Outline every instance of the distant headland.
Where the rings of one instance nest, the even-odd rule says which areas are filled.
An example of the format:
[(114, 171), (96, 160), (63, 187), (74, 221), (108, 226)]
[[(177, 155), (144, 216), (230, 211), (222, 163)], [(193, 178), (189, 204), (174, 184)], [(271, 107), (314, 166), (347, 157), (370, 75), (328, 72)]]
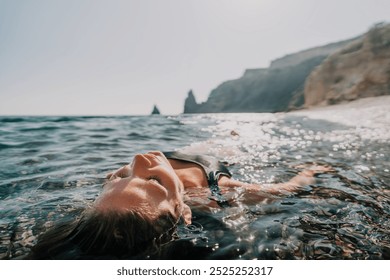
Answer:
[(206, 102), (198, 104), (192, 90), (189, 91), (184, 106), (184, 113), (213, 113), (254, 112), (280, 112), (341, 103), (365, 97), (372, 97), (390, 94), (390, 24), (380, 23), (372, 27), (368, 32), (358, 37), (343, 41), (309, 49), (282, 57), (271, 62), (270, 68), (260, 69), (247, 69), (241, 78), (224, 82), (211, 92)]

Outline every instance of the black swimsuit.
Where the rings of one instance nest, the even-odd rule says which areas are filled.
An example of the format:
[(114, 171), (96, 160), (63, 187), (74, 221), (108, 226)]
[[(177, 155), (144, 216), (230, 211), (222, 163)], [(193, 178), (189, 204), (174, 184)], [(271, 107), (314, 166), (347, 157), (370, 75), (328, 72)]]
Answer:
[(230, 206), (228, 202), (222, 195), (219, 188), (218, 184), (218, 180), (221, 175), (224, 175), (230, 178), (232, 175), (226, 167), (226, 166), (213, 157), (201, 155), (189, 155), (174, 151), (175, 152), (163, 152), (167, 159), (171, 159), (190, 162), (199, 165), (204, 170), (208, 183), (211, 193), (210, 199), (215, 200), (219, 206), (224, 207)]

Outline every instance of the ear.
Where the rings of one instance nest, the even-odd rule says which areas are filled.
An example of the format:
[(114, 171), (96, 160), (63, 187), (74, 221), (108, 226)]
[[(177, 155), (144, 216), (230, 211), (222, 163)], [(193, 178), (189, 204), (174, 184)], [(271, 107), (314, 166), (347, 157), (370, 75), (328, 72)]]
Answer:
[(184, 220), (186, 225), (191, 224), (192, 220), (192, 212), (190, 208), (187, 204), (184, 204), (184, 206), (182, 216)]

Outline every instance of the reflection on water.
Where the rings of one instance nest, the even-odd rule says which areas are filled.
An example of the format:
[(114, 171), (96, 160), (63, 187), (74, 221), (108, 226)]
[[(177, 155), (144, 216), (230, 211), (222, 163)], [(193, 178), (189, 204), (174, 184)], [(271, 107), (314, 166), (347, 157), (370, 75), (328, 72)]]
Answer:
[(371, 108), (350, 108), (283, 114), (238, 114), (127, 117), (2, 117), (0, 131), (0, 209), (2, 214), (0, 220), (1, 258), (16, 258), (25, 255), (36, 241), (37, 235), (59, 219), (77, 216), (85, 206), (91, 203), (100, 191), (105, 173), (131, 160), (135, 153), (157, 150), (180, 149), (187, 152), (212, 154), (228, 163), (236, 179), (256, 183), (275, 183), (287, 181), (301, 170), (302, 166), (314, 163), (330, 165), (335, 171), (317, 175), (315, 185), (306, 186), (296, 194), (289, 194), (281, 198), (264, 195), (249, 194), (240, 188), (230, 191), (227, 195), (234, 200), (233, 207), (225, 209), (204, 207), (201, 202), (193, 203), (194, 223), (190, 228), (180, 226), (177, 233), (178, 239), (164, 246), (160, 254), (138, 257), (153, 258), (222, 259), (389, 259), (390, 255), (390, 174), (388, 142), (390, 138), (388, 104)]

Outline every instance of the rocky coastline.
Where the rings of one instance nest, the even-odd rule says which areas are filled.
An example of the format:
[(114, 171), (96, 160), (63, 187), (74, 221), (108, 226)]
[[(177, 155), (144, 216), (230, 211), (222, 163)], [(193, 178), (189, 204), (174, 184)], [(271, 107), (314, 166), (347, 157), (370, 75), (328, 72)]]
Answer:
[(194, 92), (190, 90), (184, 104), (184, 113), (227, 113), (250, 112), (282, 112), (311, 107), (337, 104), (361, 98), (388, 95), (390, 91), (390, 24), (381, 23), (374, 26), (367, 32), (359, 37), (306, 50), (277, 59), (272, 62), (269, 68), (257, 69), (249, 69), (244, 72), (243, 76), (237, 79), (224, 82), (211, 92), (206, 102), (197, 103)]

